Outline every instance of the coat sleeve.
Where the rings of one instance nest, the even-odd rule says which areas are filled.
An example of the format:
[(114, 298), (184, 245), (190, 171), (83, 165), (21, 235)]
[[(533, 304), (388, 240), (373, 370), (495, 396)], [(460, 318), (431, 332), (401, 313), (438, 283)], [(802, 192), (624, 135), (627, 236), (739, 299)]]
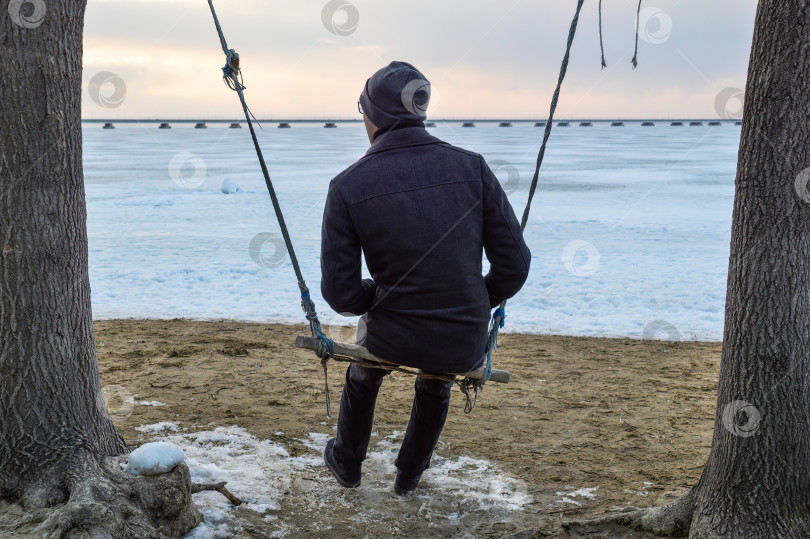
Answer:
[(503, 301), (512, 297), (521, 289), (528, 276), (531, 258), (531, 254), (524, 240), (520, 224), (507, 197), (495, 175), (482, 159), (484, 230), (484, 250), (491, 267), (485, 278), (485, 283), (489, 296), (491, 307), (495, 307)]
[(361, 251), (360, 241), (349, 214), (348, 208), (333, 181), (328, 193), (323, 217), (321, 253), (321, 292), (324, 299), (336, 312), (349, 314), (358, 316), (364, 314), (372, 307), (377, 286), (372, 279), (362, 279)]

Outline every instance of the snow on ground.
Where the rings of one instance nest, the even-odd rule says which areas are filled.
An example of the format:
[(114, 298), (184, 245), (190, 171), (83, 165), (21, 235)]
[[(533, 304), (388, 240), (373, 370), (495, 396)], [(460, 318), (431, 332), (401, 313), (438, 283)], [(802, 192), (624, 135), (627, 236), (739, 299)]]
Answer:
[(123, 469), (133, 474), (148, 475), (159, 475), (167, 473), (173, 469), (184, 461), (184, 454), (182, 448), (174, 444), (166, 442), (155, 442), (145, 444), (139, 447), (130, 454), (127, 462), (121, 465)]
[[(736, 157), (740, 130), (737, 126), (670, 127), (664, 122), (643, 130), (636, 121), (617, 129), (598, 122), (591, 128), (556, 129), (552, 135), (525, 237), (533, 255), (531, 275), (522, 292), (509, 303), (506, 331), (667, 339), (721, 339)], [(158, 130), (155, 125), (104, 130), (94, 123), (84, 128), (84, 151), (94, 315), (100, 317), (235, 319), (256, 321), (301, 322), (300, 297), (247, 131), (217, 126), (202, 131), (179, 125), (173, 130)], [(328, 325), (345, 322), (331, 312), (318, 293), (321, 216), (329, 180), (363, 154), (368, 144), (362, 124), (339, 124), (338, 130), (300, 124), (293, 129), (266, 129), (259, 134), (303, 270), (322, 320)], [(520, 121), (509, 129), (481, 123), (474, 129), (461, 129), (458, 123), (442, 122), (431, 132), (447, 141), (482, 153), (503, 183), (519, 216), (525, 203), (542, 131)]]
[(135, 427), (135, 430), (144, 433), (153, 434), (160, 433), (164, 431), (168, 431), (179, 432), (179, 427), (176, 423), (170, 422), (161, 422), (154, 424), (150, 425), (146, 425)]
[[(329, 436), (312, 432), (308, 438), (300, 441), (309, 451), (293, 458), (284, 446), (271, 440), (261, 440), (239, 427), (219, 427), (211, 431), (181, 432), (176, 424), (166, 422), (136, 428), (139, 432), (158, 433), (154, 440), (174, 444), (182, 448), (193, 481), (204, 483), (227, 481), (227, 488), (244, 501), (249, 509), (265, 515), (265, 520), (276, 520), (283, 497), (293, 490), (304, 489), (304, 494), (296, 496), (296, 504), (312, 505), (312, 510), (337, 504), (356, 507), (354, 519), (372, 519), (382, 510), (380, 499), (403, 499), (393, 494), (394, 461), (404, 433), (397, 431), (386, 437), (372, 442), (363, 470), (363, 483), (359, 489), (341, 489), (327, 472), (322, 460), (322, 451)], [(422, 504), (420, 511), (425, 518), (457, 522), (461, 511), (484, 510), (496, 515), (520, 510), (532, 500), (523, 482), (506, 474), (489, 461), (463, 456), (453, 460), (437, 454), (422, 480), (422, 487), (413, 496)], [(230, 537), (228, 521), (233, 517), (234, 508), (218, 492), (203, 492), (193, 496), (206, 521), (189, 534), (190, 538)]]
[(648, 489), (652, 488), (654, 485), (654, 483), (645, 481), (639, 490), (634, 491), (630, 489), (625, 489), (624, 492), (630, 494), (635, 494), (636, 496), (640, 496), (645, 497), (649, 495)]
[(563, 503), (572, 504), (578, 506), (582, 506), (581, 502), (576, 500), (576, 498), (583, 498), (592, 500), (596, 498), (596, 492), (599, 488), (599, 486), (594, 487), (581, 488), (568, 492), (557, 492), (556, 495), (563, 497), (559, 500)]

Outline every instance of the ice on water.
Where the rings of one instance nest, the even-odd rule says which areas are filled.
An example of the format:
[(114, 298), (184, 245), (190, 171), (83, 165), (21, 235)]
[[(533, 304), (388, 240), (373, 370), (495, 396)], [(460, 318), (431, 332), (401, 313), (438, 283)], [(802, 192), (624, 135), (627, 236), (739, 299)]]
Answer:
[[(522, 292), (509, 303), (506, 330), (575, 335), (648, 337), (672, 340), (721, 338), (739, 128), (727, 123), (719, 127), (677, 128), (664, 125), (644, 129), (630, 122), (620, 129), (597, 123), (590, 129), (557, 129), (552, 135), (525, 236), (533, 255), (531, 275)], [(182, 127), (162, 131), (151, 125), (107, 130), (89, 123), (84, 133), (93, 312), (96, 317), (239, 319), (255, 321), (301, 322), (300, 297), (289, 259), (277, 255), (279, 230), (248, 133), (213, 125), (205, 131)], [(320, 124), (296, 124), (294, 129), (279, 130), (270, 124), (258, 134), (304, 271), (322, 320), (327, 325), (347, 322), (330, 311), (318, 293), (321, 217), (329, 180), (363, 154), (369, 145), (361, 124), (339, 124), (339, 129), (323, 129)], [(501, 178), (520, 217), (526, 198), (541, 134), (531, 123), (515, 123), (507, 129), (480, 122), (476, 129), (461, 129), (459, 123), (441, 123), (431, 132), (448, 141), (482, 153)]]

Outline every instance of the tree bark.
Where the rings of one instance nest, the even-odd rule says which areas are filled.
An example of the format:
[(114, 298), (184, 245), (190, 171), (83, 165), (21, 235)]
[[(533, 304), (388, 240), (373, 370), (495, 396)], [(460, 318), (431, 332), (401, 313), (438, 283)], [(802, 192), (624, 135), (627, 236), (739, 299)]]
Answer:
[(697, 489), (696, 510), (692, 524), (693, 536), (805, 537), (810, 535), (810, 289), (810, 200), (805, 200), (797, 187), (810, 163), (810, 3), (806, 0), (762, 0), (759, 6), (750, 62), (736, 184), (723, 349), (712, 451)]
[(0, 496), (14, 498), (27, 494), (25, 502), (36, 506), (49, 505), (66, 495), (46, 486), (47, 495), (30, 488), (67, 455), (85, 450), (98, 455), (120, 455), (128, 450), (106, 413), (97, 366), (91, 314), (81, 143), (81, 75), (82, 35), (85, 1), (48, 2), (44, 22), (36, 28), (19, 27), (10, 17), (4, 17), (3, 58), (0, 68), (3, 119), (0, 128), (0, 244), (0, 419)]
[(751, 52), (738, 163), (727, 291), (724, 337), (714, 435), (710, 456), (698, 483), (683, 498), (664, 508), (643, 510), (589, 522), (568, 524), (568, 528), (579, 532), (605, 525), (619, 524), (659, 534), (698, 538), (721, 537), (750, 538), (810, 536), (810, 317), (810, 153), (810, 0), (760, 0)]
[[(98, 371), (91, 313), (81, 128), (82, 31), (86, 0), (37, 0), (24, 3), (0, 1), (0, 110), (0, 358), (0, 503), (0, 530), (35, 533), (39, 536), (60, 536), (75, 530), (89, 530), (117, 537), (150, 537), (183, 534), (201, 520), (191, 501), (189, 474), (185, 464), (156, 479), (126, 475), (118, 466), (128, 450), (107, 412)], [(8, 520), (15, 511), (21, 511), (25, 518)]]

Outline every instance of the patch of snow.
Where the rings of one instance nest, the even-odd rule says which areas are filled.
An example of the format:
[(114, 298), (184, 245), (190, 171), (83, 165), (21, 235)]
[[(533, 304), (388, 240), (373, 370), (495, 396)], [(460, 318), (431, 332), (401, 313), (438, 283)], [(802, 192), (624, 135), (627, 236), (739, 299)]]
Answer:
[(158, 401), (142, 401), (138, 403), (138, 404), (142, 406), (146, 406), (159, 407), (166, 406), (166, 404), (162, 402)]
[[(186, 455), (186, 461), (193, 481), (206, 484), (225, 481), (229, 490), (245, 502), (244, 506), (261, 514), (278, 509), (280, 496), (289, 488), (293, 476), (290, 455), (284, 447), (270, 440), (260, 440), (239, 426), (219, 427), (214, 430), (163, 436), (159, 439), (182, 446)], [(227, 522), (232, 516), (233, 506), (218, 492), (202, 492), (194, 495), (194, 499), (206, 521), (186, 536), (192, 538), (213, 537), (230, 537)]]
[(169, 472), (184, 461), (183, 449), (172, 443), (162, 442), (146, 443), (138, 448), (129, 455), (128, 463), (121, 463), (122, 468), (132, 474), (137, 474), (150, 476), (164, 474)]
[(156, 434), (166, 430), (177, 432), (179, 431), (179, 427), (176, 423), (168, 422), (161, 422), (156, 424), (148, 425), (143, 425), (135, 428), (135, 430), (144, 433)]
[(518, 511), (525, 505), (531, 502), (531, 498), (523, 481), (510, 477), (487, 460), (461, 456), (456, 461), (438, 456), (434, 458), (434, 462), (429, 471), (428, 480), (433, 488), (437, 487), (448, 491), (457, 497), (470, 497), (476, 499), (480, 508), (485, 509), (495, 508), (510, 511)]
[[(471, 510), (478, 509), (494, 511), (518, 511), (532, 500), (523, 481), (509, 476), (488, 460), (462, 456), (455, 459), (450, 459), (435, 453), (430, 468), (424, 472), (420, 486), (425, 486), (416, 491), (416, 497), (423, 497), (428, 500), (438, 498), (451, 505), (448, 499), (467, 507)], [(390, 491), (396, 469), (394, 463), (401, 443), (402, 431), (397, 431), (395, 440), (388, 436), (378, 442), (376, 451), (370, 451), (363, 466), (364, 482), (367, 475), (383, 477), (381, 488)]]
[(306, 446), (307, 448), (315, 450), (321, 453), (325, 447), (327, 442), (332, 436), (320, 433), (309, 433), (309, 437), (306, 439), (299, 440), (302, 444)]
[[(561, 501), (564, 503), (574, 504), (578, 506), (583, 505), (572, 498), (577, 498), (596, 499), (596, 492), (599, 488), (599, 486), (595, 486), (597, 487), (582, 488), (574, 490), (570, 492), (556, 492), (557, 496), (562, 496)], [(566, 486), (570, 488), (567, 484)]]
[(196, 495), (193, 496), (204, 517), (204, 521), (188, 533), (184, 539), (228, 539), (234, 537), (229, 528), (228, 521), (231, 516), (229, 512), (215, 508), (201, 508)]
[[(359, 489), (345, 489), (338, 486), (324, 466), (321, 453), (331, 435), (313, 432), (299, 442), (310, 451), (294, 458), (280, 443), (259, 439), (240, 427), (221, 427), (208, 431), (178, 433), (179, 427), (171, 422), (139, 427), (139, 431), (156, 433), (156, 440), (175, 444), (183, 449), (193, 481), (206, 484), (226, 481), (228, 489), (245, 502), (245, 507), (264, 515), (266, 519), (276, 519), (284, 493), (305, 492), (296, 501), (314, 512), (338, 505), (356, 508), (358, 525), (386, 514), (386, 502), (406, 503), (406, 499), (393, 494), (394, 464), (404, 432), (399, 431), (383, 436), (371, 447), (363, 467), (363, 483)], [(510, 476), (487, 460), (463, 456), (452, 459), (436, 454), (412, 499), (421, 500), (424, 518), (458, 523), (460, 512), (483, 510), (495, 514), (520, 510), (532, 500), (523, 481)], [(186, 536), (191, 539), (232, 537), (236, 531), (228, 525), (235, 508), (218, 492), (202, 492), (194, 495), (195, 502), (206, 520)], [(284, 522), (279, 522), (280, 529), (284, 528)]]
[(221, 192), (225, 194), (234, 194), (242, 191), (240, 188), (233, 180), (229, 179), (225, 179), (221, 186)]
[(568, 495), (576, 497), (582, 497), (590, 499), (596, 499), (596, 492), (600, 486), (595, 487), (587, 488), (582, 488), (569, 493)]
[(636, 497), (637, 496), (648, 496), (649, 494), (650, 493), (646, 491), (652, 486), (655, 486), (653, 482), (644, 481), (640, 491), (635, 492)]

